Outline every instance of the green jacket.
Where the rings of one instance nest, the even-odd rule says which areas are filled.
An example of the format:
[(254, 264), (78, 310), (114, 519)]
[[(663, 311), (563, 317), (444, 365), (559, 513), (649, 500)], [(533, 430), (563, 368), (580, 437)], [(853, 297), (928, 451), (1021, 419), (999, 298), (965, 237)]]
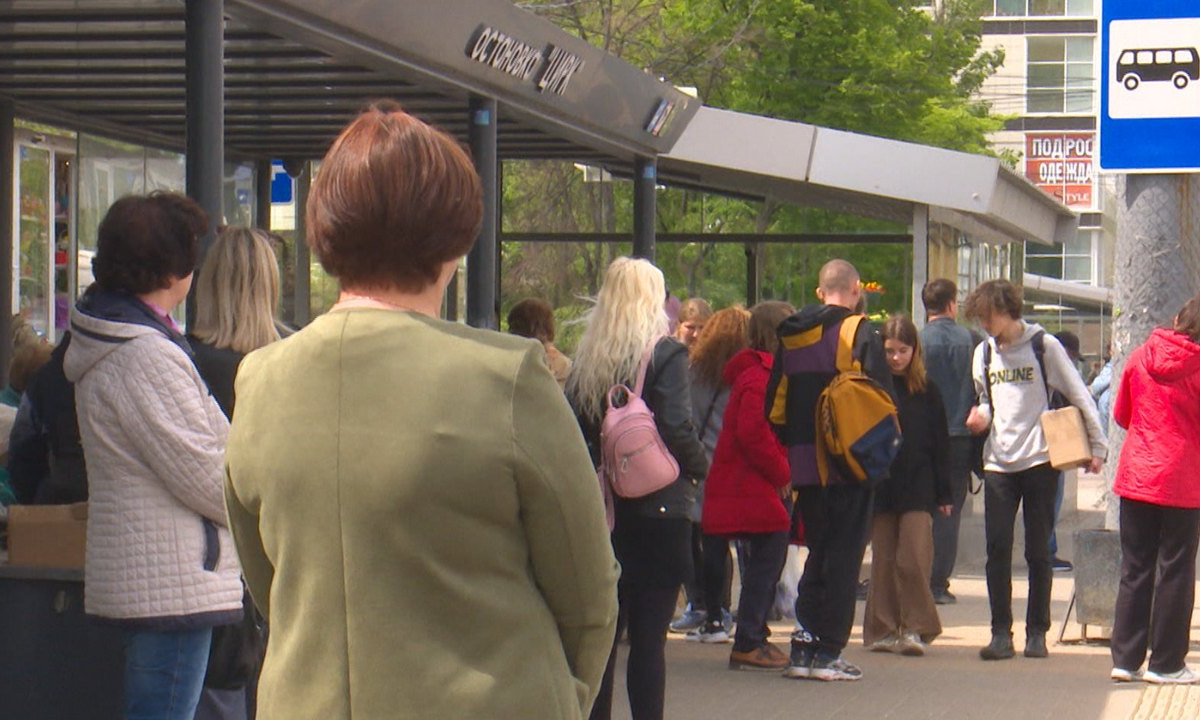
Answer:
[(581, 434), (536, 342), (397, 311), (353, 309), (328, 313), (294, 336), (246, 356), (236, 380), (237, 405), (228, 447), (226, 492), (232, 528), (252, 595), (270, 623), (270, 640), (259, 687), (258, 712), (263, 720), (366, 718), (587, 718), (615, 636), (617, 565), (610, 545), (600, 490)]

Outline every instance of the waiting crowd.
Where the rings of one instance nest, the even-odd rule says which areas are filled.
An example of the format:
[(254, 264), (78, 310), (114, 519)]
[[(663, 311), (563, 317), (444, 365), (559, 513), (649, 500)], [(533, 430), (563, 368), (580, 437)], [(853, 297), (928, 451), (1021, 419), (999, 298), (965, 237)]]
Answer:
[[(556, 349), (553, 308), (534, 298), (513, 306), (506, 335), (438, 320), (443, 293), (478, 232), (483, 210), (479, 180), (466, 153), (452, 138), (386, 103), (365, 111), (336, 139), (312, 185), (307, 212), (308, 243), (342, 290), (334, 308), (295, 334), (275, 321), (279, 279), (270, 235), (243, 228), (223, 228), (197, 271), (199, 243), (211, 220), (187, 197), (163, 193), (119, 199), (100, 224), (93, 284), (72, 311), (70, 332), (57, 348), (16, 352), (23, 368), (0, 401), (16, 406), (4, 491), (20, 503), (89, 502), (85, 580), (87, 613), (124, 628), (126, 718), (611, 717), (618, 639), (629, 639), (624, 691), (635, 720), (664, 718), (667, 632), (730, 646), (729, 668), (776, 671), (788, 678), (854, 681), (864, 672), (846, 659), (865, 548), (873, 546), (862, 638), (871, 651), (923, 656), (942, 631), (937, 606), (950, 603), (960, 518), (973, 471), (983, 478), (991, 642), (978, 653), (989, 662), (1013, 658), (1012, 554), (1016, 513), (1022, 508), (1029, 587), (1022, 651), (1027, 658), (1046, 658), (1053, 569), (1064, 566), (1052, 539), (1063, 483), (1042, 424), (1052, 408), (1071, 408), (1086, 451), (1072, 462), (1098, 472), (1106, 459), (1108, 416), (1129, 431), (1116, 470), (1123, 558), (1112, 644), (1114, 681), (1197, 682), (1186, 663), (1200, 523), (1200, 486), (1187, 471), (1200, 463), (1200, 295), (1130, 355), (1118, 384), (1108, 363), (1088, 389), (1077, 369), (1078, 339), (1023, 320), (1021, 288), (1003, 280), (984, 282), (964, 299), (962, 311), (987, 334), (982, 340), (961, 324), (955, 283), (933, 279), (922, 291), (927, 323), (896, 314), (878, 327), (865, 319), (862, 282), (851, 263), (833, 258), (819, 271), (818, 303), (797, 308), (778, 300), (714, 311), (702, 300), (670, 297), (661, 271), (644, 259), (618, 258), (609, 266), (572, 359)], [(803, 570), (782, 611), (796, 621), (788, 646), (771, 642), (769, 626), (790, 544), (808, 547)], [(196, 272), (197, 313), (187, 333), (172, 319)], [(741, 596), (731, 600), (734, 547)]]

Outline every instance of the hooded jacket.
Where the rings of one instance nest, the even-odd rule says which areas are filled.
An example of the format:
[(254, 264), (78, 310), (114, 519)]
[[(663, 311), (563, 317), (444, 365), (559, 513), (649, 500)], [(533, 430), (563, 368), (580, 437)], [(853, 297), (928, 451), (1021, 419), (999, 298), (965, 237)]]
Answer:
[(1200, 466), (1200, 346), (1181, 333), (1161, 328), (1155, 330), (1146, 343), (1132, 352), (1126, 364), (1117, 392), (1113, 415), (1116, 422), (1128, 430), (1114, 481), (1114, 492), (1122, 497), (1163, 506), (1200, 509), (1200, 484), (1196, 477), (1196, 468)]
[(718, 439), (704, 497), (702, 527), (705, 534), (718, 535), (783, 532), (789, 529), (789, 515), (777, 491), (791, 482), (785, 450), (762, 415), (762, 409), (773, 359), (770, 354), (746, 348), (731, 358), (724, 368), (724, 379), (731, 387), (723, 428)]
[(242, 597), (241, 571), (228, 530), (223, 490), (223, 460), (228, 424), (192, 362), (186, 340), (134, 296), (91, 289), (71, 312), (72, 340), (64, 358), (65, 378), (74, 383), (79, 428), (88, 471), (89, 505), (85, 574), (85, 612), (152, 629), (180, 629), (232, 623), (241, 617)]
[[(1105, 458), (1107, 454), (1107, 439), (1100, 425), (1097, 409), (1078, 372), (1058, 340), (1048, 333), (1044, 335), (1044, 363), (1046, 375), (1044, 379), (1032, 344), (1033, 337), (1044, 330), (1039, 324), (1021, 322), (1023, 331), (1017, 340), (1002, 350), (998, 348), (995, 338), (989, 337), (974, 350), (973, 374), (980, 410), (990, 421), (990, 431), (984, 447), (984, 470), (1013, 474), (1049, 462), (1047, 444), (1041, 427), (1040, 415), (1050, 408), (1048, 392), (1058, 391), (1082, 412), (1093, 457)], [(986, 371), (991, 377), (991, 400), (995, 407), (990, 406), (984, 364), (984, 347), (992, 347), (990, 363)]]
[[(820, 485), (816, 457), (816, 406), (819, 395), (837, 375), (836, 359), (841, 323), (853, 313), (849, 309), (834, 305), (809, 305), (782, 322), (776, 331), (780, 340), (764, 401), (766, 417), (787, 450), (793, 487)], [(876, 382), (895, 399), (892, 376), (884, 357), (882, 340), (874, 327), (865, 322), (860, 325), (854, 342), (853, 357), (861, 363), (863, 372)], [(829, 484), (847, 484), (831, 466)]]

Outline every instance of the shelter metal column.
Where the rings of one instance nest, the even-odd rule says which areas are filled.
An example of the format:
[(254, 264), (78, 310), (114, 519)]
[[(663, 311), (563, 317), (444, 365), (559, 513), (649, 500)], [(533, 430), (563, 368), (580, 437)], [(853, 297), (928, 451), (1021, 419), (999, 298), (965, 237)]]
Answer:
[[(209, 231), (200, 241), (200, 257), (202, 261), (215, 234), (216, 227), (223, 223), (222, 188), (224, 157), (224, 135), (223, 0), (186, 0), (185, 29), (186, 121), (186, 192), (209, 216)], [(187, 317), (195, 317), (195, 286), (187, 299)]]
[(925, 316), (921, 299), (921, 293), (928, 279), (929, 249), (929, 206), (916, 203), (913, 207), (912, 250), (912, 290), (910, 315), (919, 330), (925, 323)]
[(764, 244), (760, 242), (749, 242), (745, 244), (746, 263), (746, 297), (747, 307), (751, 307), (761, 301), (761, 282), (763, 263)]
[(15, 164), (15, 109), (11, 101), (0, 98), (0, 386), (8, 387), (8, 371), (12, 355), (13, 275), (14, 220)]
[(498, 260), (497, 215), (498, 200), (497, 103), (491, 98), (472, 96), (469, 105), (469, 142), (476, 169), (481, 179), (483, 199), (483, 213), (481, 229), (476, 242), (468, 255), (466, 273), (466, 301), (467, 323), (474, 327), (498, 330)]
[(633, 221), (633, 256), (647, 259), (654, 262), (656, 253), (655, 239), (656, 223), (656, 196), (657, 162), (655, 158), (638, 158), (635, 163), (633, 205), (634, 216)]
[(271, 159), (260, 159), (255, 162), (255, 228), (270, 231), (271, 227), (270, 219), (272, 202), (272, 191), (273, 169)]
[(310, 250), (306, 240), (306, 211), (312, 173), (312, 162), (304, 161), (296, 176), (295, 209), (295, 234), (294, 245), (295, 253), (293, 322), (296, 328), (302, 328), (311, 321), (311, 259)]

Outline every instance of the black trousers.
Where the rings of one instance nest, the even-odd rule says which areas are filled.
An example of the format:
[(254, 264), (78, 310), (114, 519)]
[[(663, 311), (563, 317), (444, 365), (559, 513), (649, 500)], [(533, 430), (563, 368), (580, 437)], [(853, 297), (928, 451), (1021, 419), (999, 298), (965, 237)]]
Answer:
[(774, 603), (776, 587), (787, 555), (788, 539), (787, 531), (772, 533), (749, 534), (743, 537), (740, 546), (748, 546), (749, 556), (745, 564), (738, 607), (738, 621), (733, 650), (740, 652), (750, 651), (762, 645), (770, 635), (767, 621), (770, 610)]
[[(693, 609), (707, 613), (710, 606), (726, 610), (730, 609), (732, 581), (731, 551), (728, 542), (720, 546), (714, 544), (714, 552), (722, 552), (722, 558), (709, 557), (709, 552), (705, 544), (707, 536), (703, 534), (700, 523), (691, 523), (692, 532), (691, 536), (693, 564), (695, 569), (694, 577), (684, 584), (685, 597)], [(710, 596), (708, 575), (710, 558), (718, 567), (723, 568), (721, 577), (713, 587), (720, 587), (716, 597)], [(719, 610), (711, 617), (721, 620)]]
[(953, 507), (951, 515), (945, 517), (940, 513), (933, 513), (933, 538), (934, 554), (931, 577), (931, 589), (935, 595), (948, 591), (949, 579), (953, 573), (956, 561), (961, 520), (961, 514), (969, 488), (972, 459), (972, 438), (968, 436), (951, 436), (949, 447), (950, 478)]
[(985, 472), (985, 501), (986, 575), (992, 620), (991, 624), (993, 633), (1009, 633), (1012, 629), (1012, 556), (1015, 520), (1018, 506), (1022, 506), (1025, 528), (1025, 555), (1029, 576), (1029, 592), (1026, 613), (1026, 634), (1044, 634), (1050, 629), (1050, 598), (1052, 579), (1049, 539), (1052, 528), (1058, 472), (1047, 463), (1014, 473)]
[[(630, 646), (626, 669), (626, 685), (633, 720), (662, 720), (664, 713), (665, 684), (666, 678), (665, 647), (668, 627), (674, 613), (679, 587), (664, 587), (621, 584), (619, 588), (619, 611), (616, 639), (627, 627)], [(615, 640), (597, 698), (590, 715), (590, 720), (608, 720), (611, 716), (617, 645)]]
[(1121, 577), (1111, 641), (1111, 650), (1114, 667), (1131, 670), (1140, 669), (1149, 646), (1151, 653), (1148, 670), (1161, 673), (1175, 672), (1183, 668), (1189, 648), (1191, 621), (1194, 601), (1195, 561), (1200, 540), (1200, 509), (1174, 508), (1122, 498), (1120, 506), (1120, 529), (1122, 553)]
[(825, 487), (807, 486), (799, 488), (796, 508), (803, 519), (809, 552), (798, 588), (798, 595), (795, 606), (797, 622), (813, 635), (817, 654), (830, 657), (839, 655), (848, 642), (854, 619), (858, 578), (866, 545), (872, 512), (873, 490), (863, 485), (845, 484)]

